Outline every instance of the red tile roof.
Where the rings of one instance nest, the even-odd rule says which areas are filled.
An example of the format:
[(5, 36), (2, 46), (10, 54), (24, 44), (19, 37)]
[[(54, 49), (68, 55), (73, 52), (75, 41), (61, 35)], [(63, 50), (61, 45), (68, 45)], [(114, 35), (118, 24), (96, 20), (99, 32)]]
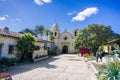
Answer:
[[(7, 36), (15, 38), (19, 38), (22, 37), (23, 34), (22, 34), (15, 32), (11, 32), (13, 31), (6, 32), (2, 29), (0, 29), (0, 35)], [(54, 43), (52, 41), (44, 40), (39, 38), (35, 38), (36, 41), (39, 42), (47, 42)]]
[(21, 36), (21, 34), (20, 33), (12, 32), (10, 31), (6, 33), (3, 29), (0, 29), (0, 35), (9, 36), (9, 37), (20, 38)]

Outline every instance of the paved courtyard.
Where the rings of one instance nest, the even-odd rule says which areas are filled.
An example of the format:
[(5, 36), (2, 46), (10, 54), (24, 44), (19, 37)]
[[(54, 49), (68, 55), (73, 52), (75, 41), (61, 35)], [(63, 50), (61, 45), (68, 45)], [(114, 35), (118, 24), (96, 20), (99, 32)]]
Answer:
[(32, 63), (19, 66), (12, 67), (8, 72), (12, 75), (13, 80), (91, 80), (91, 75), (90, 71), (85, 64), (85, 63), (81, 58), (76, 55), (70, 54), (63, 54), (63, 55), (52, 57), (48, 58), (48, 59), (37, 62)]

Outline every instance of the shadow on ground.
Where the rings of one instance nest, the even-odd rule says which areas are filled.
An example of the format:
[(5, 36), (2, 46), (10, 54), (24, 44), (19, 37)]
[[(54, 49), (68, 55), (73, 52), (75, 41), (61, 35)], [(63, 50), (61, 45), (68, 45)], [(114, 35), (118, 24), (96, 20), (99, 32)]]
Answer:
[(37, 68), (45, 68), (49, 69), (53, 68), (57, 68), (57, 66), (55, 65), (50, 64), (50, 62), (52, 62), (60, 58), (50, 57), (48, 59), (42, 60), (37, 62), (29, 63), (23, 65), (15, 66), (11, 67), (7, 72), (12, 75), (14, 75), (26, 72)]

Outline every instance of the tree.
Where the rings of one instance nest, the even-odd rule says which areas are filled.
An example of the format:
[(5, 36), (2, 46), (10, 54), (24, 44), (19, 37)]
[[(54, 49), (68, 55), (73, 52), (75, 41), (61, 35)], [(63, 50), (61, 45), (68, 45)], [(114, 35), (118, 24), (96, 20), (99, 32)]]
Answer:
[(17, 46), (20, 51), (22, 52), (21, 57), (21, 59), (32, 59), (32, 54), (35, 49), (35, 41), (34, 36), (33, 36), (29, 33), (27, 33), (23, 35), (18, 42)]
[(50, 30), (48, 29), (46, 29), (42, 32), (47, 36), (47, 41), (48, 39), (48, 35), (50, 34)]
[(34, 31), (34, 30), (26, 28), (25, 29), (19, 32), (20, 33), (25, 34), (26, 33), (30, 33), (35, 36), (37, 36), (37, 35)]
[(44, 29), (45, 28), (41, 25), (37, 25), (34, 30), (39, 36), (40, 34), (41, 39), (42, 38)]
[(116, 33), (115, 33), (112, 31), (110, 26), (106, 26), (99, 24), (90, 24), (92, 25), (87, 25), (89, 26), (85, 28), (80, 30), (78, 34), (73, 43), (73, 47), (76, 49), (81, 48), (79, 47), (84, 47), (91, 48), (94, 53), (96, 53), (97, 49), (98, 51), (99, 46), (103, 45), (104, 44), (113, 39), (117, 38)]
[(49, 40), (53, 41), (52, 40), (56, 38), (52, 35), (50, 35), (49, 38)]

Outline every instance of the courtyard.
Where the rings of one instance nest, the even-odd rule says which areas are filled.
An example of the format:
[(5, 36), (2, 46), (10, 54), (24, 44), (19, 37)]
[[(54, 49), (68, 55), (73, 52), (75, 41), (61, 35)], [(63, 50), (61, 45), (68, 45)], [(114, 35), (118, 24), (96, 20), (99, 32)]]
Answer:
[(91, 80), (91, 72), (87, 67), (85, 63), (82, 59), (82, 58), (78, 56), (75, 54), (65, 54), (57, 56), (56, 56), (48, 58), (48, 59), (32, 63), (22, 65), (18, 66), (11, 67), (8, 72), (9, 73), (12, 75), (13, 80)]

